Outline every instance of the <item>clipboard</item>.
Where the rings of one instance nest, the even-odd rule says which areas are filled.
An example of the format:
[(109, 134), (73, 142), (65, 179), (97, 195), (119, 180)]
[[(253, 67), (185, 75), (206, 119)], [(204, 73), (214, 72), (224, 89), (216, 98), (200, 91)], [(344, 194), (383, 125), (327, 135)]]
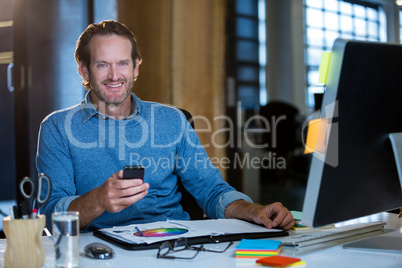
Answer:
[[(243, 232), (240, 229), (239, 232), (227, 234), (210, 235), (206, 235), (186, 237), (188, 245), (225, 242), (234, 241), (239, 241), (242, 239), (251, 239), (268, 238), (288, 236), (289, 234), (288, 232), (283, 230), (279, 231), (278, 230), (274, 231), (266, 229), (268, 230), (265, 232)], [(161, 241), (150, 243), (143, 243), (131, 242), (109, 234), (108, 232), (105, 232), (101, 229), (93, 232), (93, 235), (101, 239), (111, 243), (120, 247), (127, 250), (136, 250), (157, 249), (163, 242), (170, 241), (176, 241), (179, 237), (174, 237)]]

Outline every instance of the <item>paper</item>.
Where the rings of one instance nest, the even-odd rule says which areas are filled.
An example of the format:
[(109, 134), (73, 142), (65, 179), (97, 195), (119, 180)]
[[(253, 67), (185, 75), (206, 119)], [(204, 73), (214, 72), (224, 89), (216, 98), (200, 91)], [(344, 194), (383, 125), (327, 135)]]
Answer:
[(321, 60), (319, 68), (319, 83), (326, 84), (327, 80), (328, 73), (330, 60), (331, 56), (331, 52), (322, 52)]
[[(274, 232), (278, 232), (283, 231), (278, 229), (270, 229), (243, 221), (235, 219), (218, 219), (214, 220), (183, 221), (173, 220), (162, 221), (145, 224), (139, 224), (101, 229), (100, 231), (110, 236), (129, 243), (143, 244), (144, 243), (149, 244), (184, 237), (190, 238), (193, 237), (206, 236), (210, 235), (215, 236), (222, 235), (243, 233)], [(136, 227), (143, 233), (147, 233), (147, 230), (158, 229), (172, 229), (170, 234), (167, 230), (166, 235), (160, 234), (163, 236), (139, 236)], [(182, 228), (187, 231), (183, 233)], [(174, 232), (175, 228), (177, 231), (175, 235)]]

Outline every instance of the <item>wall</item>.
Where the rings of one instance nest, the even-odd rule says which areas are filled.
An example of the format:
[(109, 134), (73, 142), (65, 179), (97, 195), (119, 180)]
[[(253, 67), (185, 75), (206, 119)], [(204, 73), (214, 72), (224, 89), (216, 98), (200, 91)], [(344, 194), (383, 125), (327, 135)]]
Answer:
[(302, 114), (307, 114), (305, 102), (305, 78), (304, 55), (303, 1), (297, 0), (283, 0), (281, 1), (266, 1), (266, 9), (267, 13), (266, 17), (267, 29), (267, 72), (269, 95), (269, 100), (279, 100), (289, 102), (297, 106)]
[[(117, 2), (118, 14), (118, 20), (127, 25), (136, 35), (143, 61), (140, 67), (140, 74), (133, 91), (143, 100), (150, 100), (173, 105), (186, 109), (195, 117), (200, 116), (204, 117), (208, 120), (195, 120), (197, 132), (210, 157), (221, 157), (225, 155), (224, 150), (212, 146), (211, 140), (213, 132), (220, 128), (219, 122), (214, 122), (214, 117), (224, 114), (224, 92), (225, 22), (226, 0), (161, 0), (122, 0)], [(210, 127), (210, 131), (204, 130)], [(212, 123), (209, 127), (207, 122)]]

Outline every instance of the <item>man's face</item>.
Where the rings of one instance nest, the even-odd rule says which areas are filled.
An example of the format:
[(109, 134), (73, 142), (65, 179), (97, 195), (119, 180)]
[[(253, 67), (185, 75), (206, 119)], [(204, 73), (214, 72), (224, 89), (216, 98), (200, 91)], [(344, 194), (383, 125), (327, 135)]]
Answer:
[(113, 34), (105, 36), (101, 35), (95, 35), (90, 42), (89, 46), (91, 57), (91, 62), (89, 69), (85, 66), (80, 66), (84, 79), (88, 80), (91, 86), (91, 95), (93, 103), (98, 105), (101, 101), (110, 104), (118, 105), (125, 101), (130, 101), (130, 98), (127, 98), (130, 94), (134, 84), (134, 79), (138, 74), (138, 70), (139, 64), (137, 64), (135, 69), (131, 56), (132, 47), (130, 42), (126, 37)]

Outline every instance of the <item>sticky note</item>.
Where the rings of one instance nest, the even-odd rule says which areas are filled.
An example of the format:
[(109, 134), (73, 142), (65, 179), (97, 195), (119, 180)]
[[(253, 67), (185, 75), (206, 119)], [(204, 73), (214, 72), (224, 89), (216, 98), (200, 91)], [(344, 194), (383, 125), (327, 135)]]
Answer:
[(290, 211), (295, 221), (299, 221), (302, 220), (302, 212), (298, 211)]
[(324, 153), (326, 149), (325, 142), (326, 138), (327, 126), (328, 119), (314, 119), (310, 121), (309, 122), (308, 126), (307, 137), (305, 147), (305, 154), (311, 153), (315, 151), (322, 153)]
[(320, 65), (319, 68), (319, 83), (326, 84), (328, 75), (329, 65), (331, 56), (331, 52), (322, 52)]
[(281, 241), (275, 240), (270, 240), (252, 239), (242, 239), (240, 243), (236, 246), (236, 249), (249, 250), (277, 250), (281, 245)]
[(268, 257), (262, 258), (256, 261), (259, 264), (276, 267), (287, 267), (293, 264), (297, 263), (301, 261), (301, 259), (297, 258), (282, 256), (272, 256)]
[(277, 255), (280, 251), (282, 249), (282, 245), (281, 241), (273, 240), (248, 239), (242, 239), (240, 243), (236, 247), (236, 252), (235, 254), (236, 258), (259, 258), (269, 256)]

